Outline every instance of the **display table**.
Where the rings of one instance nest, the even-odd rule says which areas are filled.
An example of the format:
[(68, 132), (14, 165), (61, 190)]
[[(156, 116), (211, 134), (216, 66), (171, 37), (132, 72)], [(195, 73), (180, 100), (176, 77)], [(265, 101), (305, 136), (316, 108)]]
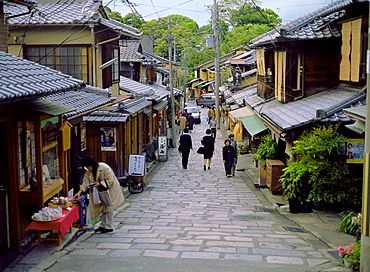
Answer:
[[(62, 245), (62, 238), (63, 236), (67, 231), (68, 230), (72, 231), (72, 223), (80, 218), (79, 217), (78, 207), (74, 206), (70, 206), (71, 210), (63, 209), (64, 210), (62, 212), (65, 216), (51, 222), (40, 222), (34, 221), (30, 223), (24, 231), (31, 230), (37, 230), (38, 234), (38, 245), (40, 245), (41, 241), (46, 240), (54, 240), (58, 241), (58, 245)], [(51, 238), (47, 237), (45, 238), (41, 238), (41, 231), (43, 230), (57, 230), (58, 232), (58, 237), (56, 238)]]

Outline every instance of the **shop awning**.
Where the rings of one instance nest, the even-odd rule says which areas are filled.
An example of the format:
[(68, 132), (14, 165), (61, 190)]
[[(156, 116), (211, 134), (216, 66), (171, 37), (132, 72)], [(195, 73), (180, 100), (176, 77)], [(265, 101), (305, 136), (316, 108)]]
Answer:
[(267, 128), (264, 124), (262, 120), (255, 114), (243, 118), (242, 120), (241, 120), (245, 128), (251, 136), (254, 136), (266, 130)]
[(242, 118), (255, 114), (253, 110), (247, 107), (243, 107), (229, 112), (230, 117), (233, 119), (241, 120)]
[(162, 100), (164, 101), (161, 101), (153, 106), (153, 110), (160, 111), (166, 106), (168, 105), (168, 101), (166, 100)]

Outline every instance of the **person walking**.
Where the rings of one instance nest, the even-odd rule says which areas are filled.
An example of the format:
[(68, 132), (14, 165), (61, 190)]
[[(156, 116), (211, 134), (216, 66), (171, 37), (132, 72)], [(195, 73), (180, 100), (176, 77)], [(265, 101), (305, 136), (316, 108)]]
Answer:
[(192, 145), (192, 139), (188, 132), (189, 132), (189, 129), (185, 127), (184, 132), (180, 137), (179, 140), (179, 151), (181, 152), (182, 156), (182, 163), (183, 169), (187, 169), (188, 164), (188, 160), (190, 152), (193, 148)]
[(192, 113), (189, 113), (189, 115), (187, 119), (188, 119), (188, 124), (189, 132), (191, 133), (194, 128), (194, 116), (193, 118)]
[(209, 108), (209, 109), (207, 113), (208, 119), (208, 125), (210, 122), (212, 117), (216, 116), (215, 115), (214, 107), (213, 107)]
[(183, 131), (186, 127), (187, 121), (186, 117), (182, 115), (181, 117), (180, 115), (179, 122), (179, 128), (180, 132), (178, 133), (183, 133)]
[(187, 118), (188, 118), (189, 114), (187, 110), (188, 109), (184, 109), (183, 113), (181, 114), (184, 116)]
[(229, 138), (231, 143), (229, 144), (234, 148), (235, 154), (235, 158), (234, 156), (233, 163), (231, 168), (231, 172), (232, 176), (235, 176), (236, 167), (238, 159), (238, 154), (239, 154), (238, 150), (237, 141), (235, 138), (235, 136), (232, 132), (228, 137)]
[(215, 139), (211, 134), (211, 129), (207, 129), (206, 131), (206, 135), (202, 137), (201, 142), (204, 148), (203, 161), (204, 169), (206, 172), (206, 167), (208, 162), (208, 170), (210, 170), (210, 166), (212, 161), (212, 159), (214, 152), (214, 147)]
[(226, 175), (228, 178), (231, 177), (231, 169), (235, 156), (236, 156), (234, 147), (233, 147), (230, 145), (231, 143), (230, 139), (227, 139), (224, 141), (225, 145), (223, 148), (222, 155), (223, 153), (223, 159)]
[(214, 116), (210, 118), (212, 119), (211, 120), (209, 124), (211, 130), (211, 134), (214, 138), (215, 139), (216, 139), (217, 125), (217, 119), (216, 121), (215, 116)]
[(107, 187), (111, 197), (112, 205), (108, 206), (101, 202), (102, 208), (102, 214), (100, 227), (94, 230), (96, 232), (100, 231), (102, 233), (113, 232), (113, 222), (114, 210), (122, 204), (124, 200), (124, 196), (121, 189), (120, 185), (113, 171), (110, 166), (103, 162), (97, 162), (92, 156), (88, 156), (83, 159), (83, 165), (88, 169), (85, 173), (83, 178), (83, 182), (80, 187), (80, 190), (75, 194), (74, 198), (80, 198), (81, 193), (86, 191), (93, 183), (93, 187), (97, 187), (102, 186)]

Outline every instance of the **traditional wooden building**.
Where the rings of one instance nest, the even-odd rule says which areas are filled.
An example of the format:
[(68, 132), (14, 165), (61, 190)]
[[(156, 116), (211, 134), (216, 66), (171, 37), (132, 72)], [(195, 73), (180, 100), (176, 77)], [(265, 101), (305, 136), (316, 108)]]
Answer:
[[(280, 152), (280, 158), (284, 163), (288, 163), (287, 155), (291, 150), (293, 141), (298, 138), (302, 131), (314, 125), (329, 123), (341, 123), (340, 132), (348, 134), (343, 125), (354, 123), (354, 119), (342, 114), (342, 110), (355, 105), (362, 104), (365, 98), (366, 73), (364, 64), (366, 59), (368, 18), (368, 1), (351, 1), (339, 0), (260, 36), (251, 41), (251, 47), (257, 50), (257, 73), (258, 77), (257, 94), (264, 102), (253, 106), (254, 111), (262, 117), (265, 124), (279, 144)], [(251, 96), (246, 101), (252, 100), (256, 96)]]
[[(44, 66), (11, 55), (4, 52), (0, 52), (0, 122), (0, 130), (3, 142), (7, 144), (0, 151), (0, 162), (2, 166), (0, 177), (0, 186), (7, 191), (7, 198), (0, 197), (1, 207), (8, 207), (1, 214), (0, 222), (7, 222), (6, 229), (1, 228), (1, 237), (10, 237), (7, 241), (1, 243), (1, 252), (7, 252), (12, 249), (16, 251), (28, 234), (23, 231), (31, 219), (31, 215), (41, 209), (50, 198), (59, 193), (66, 194), (73, 187), (71, 158), (73, 154), (72, 150), (75, 143), (72, 136), (78, 131), (74, 122), (82, 115), (111, 103), (117, 98), (110, 97), (110, 93), (105, 90), (88, 86), (82, 81)], [(78, 144), (80, 151), (86, 144), (86, 137), (78, 135)]]
[(93, 86), (110, 89), (113, 95), (117, 95), (119, 91), (120, 60), (120, 45), (131, 39), (140, 39), (141, 35), (137, 29), (121, 23), (108, 17), (101, 0), (68, 0), (64, 1), (52, 0), (38, 0), (36, 9), (29, 13), (27, 7), (15, 5), (5, 6), (5, 12), (10, 15), (9, 24), (9, 53), (41, 64), (79, 79)]

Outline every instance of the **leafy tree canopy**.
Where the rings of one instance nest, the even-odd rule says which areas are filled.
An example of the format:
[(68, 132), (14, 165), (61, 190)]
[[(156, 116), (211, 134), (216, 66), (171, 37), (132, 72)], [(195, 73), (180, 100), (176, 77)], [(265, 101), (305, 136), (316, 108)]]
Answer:
[[(173, 55), (176, 55), (176, 62), (182, 61), (183, 54), (183, 50), (186, 49), (188, 73), (193, 73), (193, 68), (214, 58), (214, 49), (205, 48), (206, 38), (206, 34), (213, 34), (214, 32), (211, 22), (201, 27), (193, 20), (187, 17), (180, 15), (172, 15), (162, 18), (145, 21), (141, 18), (133, 13), (129, 13), (123, 17), (119, 12), (115, 12), (106, 7), (106, 11), (110, 17), (121, 22), (134, 27), (146, 34), (154, 34), (154, 40), (155, 44), (154, 53), (163, 57), (168, 58), (168, 31), (170, 28), (172, 47), (177, 47), (173, 51)], [(274, 25), (279, 25), (281, 20), (275, 12), (269, 9), (263, 9), (254, 5), (254, 2), (260, 5), (260, 1), (242, 0), (220, 0), (219, 4), (219, 23), (218, 25), (221, 38), (221, 42), (220, 55), (228, 54), (231, 50), (248, 44), (250, 40), (272, 29)]]
[(219, 8), (220, 18), (226, 21), (229, 25), (234, 27), (239, 26), (250, 24), (266, 24), (268, 25), (279, 24), (283, 21), (279, 17), (273, 10), (269, 9), (263, 9), (253, 3), (260, 4), (260, 1), (242, 0), (221, 0), (219, 3)]

